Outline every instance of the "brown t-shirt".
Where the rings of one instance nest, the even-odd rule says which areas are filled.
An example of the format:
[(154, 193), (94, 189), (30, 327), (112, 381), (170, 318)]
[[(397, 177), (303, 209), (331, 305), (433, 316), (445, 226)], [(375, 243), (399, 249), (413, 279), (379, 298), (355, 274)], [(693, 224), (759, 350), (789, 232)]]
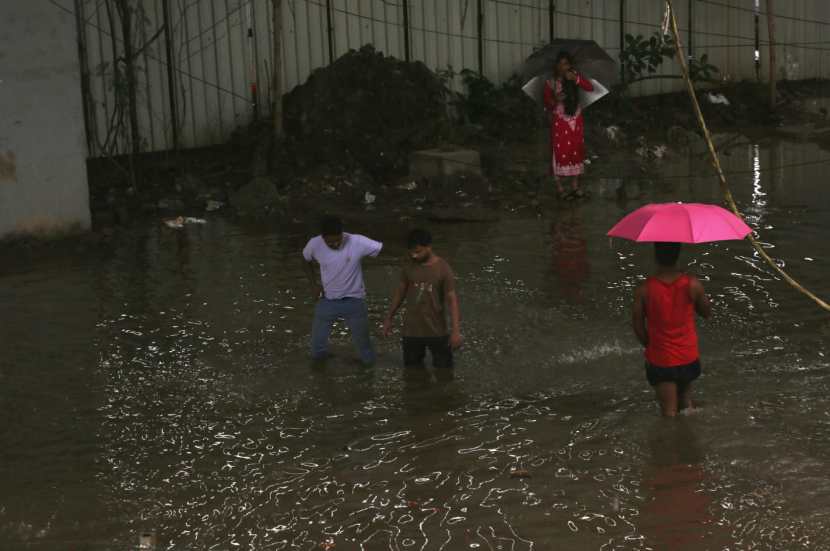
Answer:
[(446, 260), (439, 258), (431, 265), (419, 264), (408, 260), (403, 267), (401, 280), (408, 285), (406, 300), (406, 313), (404, 322), (403, 335), (407, 337), (439, 337), (448, 335), (445, 307), (447, 294), (455, 290), (455, 276)]

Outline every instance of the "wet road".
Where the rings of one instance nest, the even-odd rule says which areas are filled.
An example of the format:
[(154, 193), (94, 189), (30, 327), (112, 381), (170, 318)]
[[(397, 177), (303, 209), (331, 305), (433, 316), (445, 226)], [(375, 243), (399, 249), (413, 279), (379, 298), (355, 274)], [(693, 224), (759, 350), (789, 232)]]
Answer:
[[(718, 201), (715, 179), (685, 176), (704, 172), (705, 158), (676, 158), (663, 164), (663, 178), (646, 181), (593, 181), (594, 199), (578, 206), (521, 210), (493, 224), (433, 224), (437, 251), (450, 261), (458, 275), (465, 341), (454, 376), (401, 370), (396, 339), (378, 339), (379, 364), (368, 370), (357, 365), (342, 327), (335, 331), (337, 357), (324, 368), (312, 368), (305, 357), (312, 306), (298, 254), (307, 237), (241, 227), (219, 218), (179, 232), (156, 226), (131, 230), (109, 252), (3, 267), (0, 279), (0, 344), (0, 539), (8, 549), (135, 549), (140, 531), (155, 531), (159, 549), (327, 549), (453, 550), (734, 549), (830, 549), (830, 407), (830, 320), (818, 308), (775, 278), (745, 242), (688, 248), (682, 258), (702, 278), (715, 303), (715, 317), (700, 326), (704, 375), (696, 388), (702, 409), (675, 421), (660, 420), (628, 322), (632, 290), (650, 267), (650, 248), (604, 238), (611, 223), (643, 203), (658, 201)], [(737, 145), (724, 159), (736, 197), (770, 250), (794, 275), (825, 298), (830, 296), (830, 197), (825, 176), (830, 156), (808, 144)], [(395, 254), (365, 265), (371, 318), (379, 325), (398, 276)], [(392, 253), (400, 253), (399, 226), (392, 218), (389, 224), (364, 224), (350, 228), (386, 240)], [(529, 479), (510, 476), (514, 469), (527, 470)]]

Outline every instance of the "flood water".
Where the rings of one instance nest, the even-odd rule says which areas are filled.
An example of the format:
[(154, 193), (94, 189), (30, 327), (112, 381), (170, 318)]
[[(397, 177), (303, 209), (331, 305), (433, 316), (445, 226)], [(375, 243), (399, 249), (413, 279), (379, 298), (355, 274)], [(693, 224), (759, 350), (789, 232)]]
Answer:
[[(614, 221), (643, 203), (673, 200), (719, 202), (705, 156), (669, 159), (651, 181), (592, 180), (593, 199), (578, 206), (520, 210), (488, 224), (432, 224), (436, 249), (457, 271), (465, 341), (453, 374), (401, 369), (397, 339), (377, 339), (379, 364), (367, 369), (356, 363), (344, 327), (334, 332), (336, 358), (324, 367), (311, 367), (306, 351), (313, 305), (302, 273), (299, 252), (309, 235), (243, 227), (219, 217), (178, 232), (153, 224), (128, 231), (109, 251), (0, 267), (0, 344), (0, 547), (7, 549), (136, 549), (141, 531), (154, 532), (158, 549), (395, 550), (829, 549), (830, 517), (830, 317), (770, 273), (745, 242), (689, 247), (682, 258), (701, 277), (716, 305), (714, 318), (699, 325), (704, 373), (696, 386), (699, 412), (673, 420), (660, 419), (629, 324), (631, 292), (651, 266), (650, 248), (603, 237)], [(826, 179), (830, 155), (807, 143), (744, 143), (723, 158), (736, 198), (774, 257), (817, 294), (830, 298), (830, 198)], [(402, 224), (391, 214), (386, 223), (357, 222), (349, 228), (387, 241), (388, 256), (365, 264), (371, 318), (379, 326), (397, 279)], [(526, 470), (530, 477), (511, 477), (514, 469)]]

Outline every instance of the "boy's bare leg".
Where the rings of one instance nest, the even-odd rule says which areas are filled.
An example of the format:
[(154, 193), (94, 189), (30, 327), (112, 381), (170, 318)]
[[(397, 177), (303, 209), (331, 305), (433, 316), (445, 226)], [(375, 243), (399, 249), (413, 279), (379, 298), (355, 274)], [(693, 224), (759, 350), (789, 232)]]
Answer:
[(678, 388), (678, 409), (682, 411), (682, 410), (687, 409), (691, 410), (694, 408), (691, 396), (692, 396), (692, 383), (690, 382)]
[(678, 393), (677, 384), (670, 382), (663, 382), (656, 385), (655, 390), (657, 399), (660, 404), (662, 415), (668, 417), (673, 417), (677, 415), (678, 411)]

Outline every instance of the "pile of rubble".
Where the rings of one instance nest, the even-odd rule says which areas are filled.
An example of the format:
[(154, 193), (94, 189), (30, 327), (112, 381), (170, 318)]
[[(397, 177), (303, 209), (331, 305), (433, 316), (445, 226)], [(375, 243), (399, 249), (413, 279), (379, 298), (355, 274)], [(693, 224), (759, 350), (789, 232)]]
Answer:
[(284, 98), (285, 128), (296, 160), (301, 163), (330, 166), (337, 170), (362, 170), (376, 180), (406, 172), (409, 153), (413, 150), (435, 144), (445, 136), (449, 128), (446, 89), (440, 79), (421, 62), (404, 62), (376, 51), (368, 45), (357, 51), (351, 51), (327, 67), (316, 70), (303, 85), (297, 87)]

